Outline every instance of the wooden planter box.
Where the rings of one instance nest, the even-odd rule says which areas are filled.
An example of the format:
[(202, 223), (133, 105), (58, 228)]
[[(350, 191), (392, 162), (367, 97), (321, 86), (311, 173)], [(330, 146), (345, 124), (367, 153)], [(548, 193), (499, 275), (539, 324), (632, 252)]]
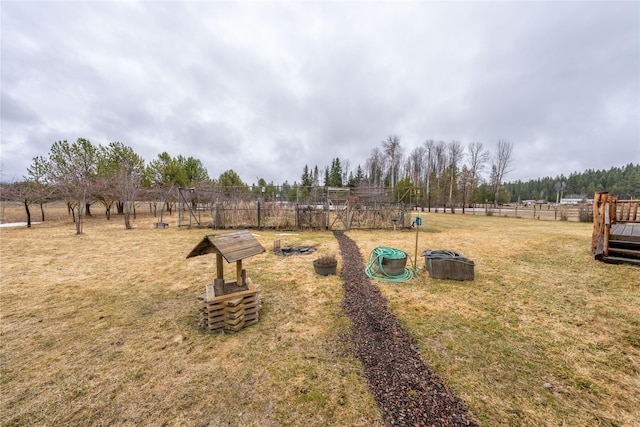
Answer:
[(260, 285), (254, 285), (247, 279), (247, 290), (232, 293), (211, 298), (207, 298), (207, 294), (202, 295), (198, 298), (202, 300), (200, 308), (200, 326), (210, 332), (236, 332), (247, 326), (257, 323), (259, 319), (259, 311), (261, 307)]
[(425, 266), (431, 277), (438, 279), (458, 280), (463, 281), (467, 280), (474, 281), (474, 262), (466, 258), (458, 256), (454, 257), (431, 257), (426, 251), (423, 255), (425, 256)]

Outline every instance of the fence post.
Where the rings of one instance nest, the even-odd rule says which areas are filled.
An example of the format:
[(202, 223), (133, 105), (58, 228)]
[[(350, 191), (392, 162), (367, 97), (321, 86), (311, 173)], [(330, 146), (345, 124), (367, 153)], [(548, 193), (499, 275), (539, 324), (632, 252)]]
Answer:
[(220, 229), (224, 227), (224, 217), (223, 219), (224, 212), (221, 212), (223, 209), (222, 203), (218, 202), (216, 203), (215, 212), (215, 218), (214, 222), (215, 226), (216, 229)]
[(261, 227), (261, 204), (259, 200), (258, 199), (257, 206), (257, 227), (260, 231)]

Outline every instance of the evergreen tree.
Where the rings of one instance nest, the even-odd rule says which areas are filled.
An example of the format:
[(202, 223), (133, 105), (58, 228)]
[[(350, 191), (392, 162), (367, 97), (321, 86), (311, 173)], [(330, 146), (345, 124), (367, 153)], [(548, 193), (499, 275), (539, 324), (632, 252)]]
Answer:
[(331, 168), (329, 173), (329, 177), (328, 186), (335, 187), (342, 187), (342, 169), (339, 157), (332, 160)]

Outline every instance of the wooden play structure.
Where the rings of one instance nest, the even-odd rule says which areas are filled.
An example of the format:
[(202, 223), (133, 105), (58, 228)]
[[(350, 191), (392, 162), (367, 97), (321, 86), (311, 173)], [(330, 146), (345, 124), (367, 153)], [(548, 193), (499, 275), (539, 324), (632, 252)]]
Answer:
[[(248, 230), (243, 230), (230, 233), (206, 235), (192, 250), (186, 257), (189, 258), (212, 253), (216, 255), (216, 277), (213, 284), (206, 285), (206, 293), (198, 298), (201, 300), (200, 313), (200, 325), (210, 332), (236, 332), (247, 326), (258, 323), (260, 304), (259, 285), (254, 285), (243, 268), (242, 261), (246, 258), (266, 252), (262, 246)], [(223, 259), (228, 263), (236, 263), (236, 273), (235, 280), (225, 280)]]
[(604, 192), (595, 193), (593, 205), (593, 232), (591, 249), (597, 260), (615, 264), (626, 263), (640, 265), (640, 214), (639, 210), (640, 200), (618, 200), (617, 197)]

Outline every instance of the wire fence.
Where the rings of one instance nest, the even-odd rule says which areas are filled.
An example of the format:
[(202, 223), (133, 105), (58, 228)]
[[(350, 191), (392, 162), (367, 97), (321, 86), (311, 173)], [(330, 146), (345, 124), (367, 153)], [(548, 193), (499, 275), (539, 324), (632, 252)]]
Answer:
[(345, 205), (307, 205), (282, 202), (241, 202), (229, 203), (219, 202), (214, 204), (195, 207), (187, 205), (181, 205), (178, 210), (178, 225), (189, 227), (205, 227), (217, 229), (255, 228), (260, 229), (280, 229), (285, 230), (302, 229), (321, 230), (326, 229), (337, 230), (360, 229), (392, 229), (400, 227), (409, 227), (411, 223), (408, 206), (384, 206), (372, 207)]
[(307, 205), (282, 202), (220, 202), (210, 205), (196, 207), (181, 206), (178, 210), (178, 225), (189, 227), (205, 227), (217, 229), (255, 228), (264, 229), (301, 230), (305, 229), (318, 230), (326, 229), (335, 230), (366, 229), (398, 229), (411, 227), (417, 213), (425, 212), (447, 214), (482, 215), (547, 220), (593, 222), (592, 206), (588, 204), (580, 205), (558, 205), (544, 204), (529, 206), (518, 205), (493, 207), (489, 205), (461, 208), (430, 208), (402, 204), (396, 205), (373, 206), (342, 204)]

